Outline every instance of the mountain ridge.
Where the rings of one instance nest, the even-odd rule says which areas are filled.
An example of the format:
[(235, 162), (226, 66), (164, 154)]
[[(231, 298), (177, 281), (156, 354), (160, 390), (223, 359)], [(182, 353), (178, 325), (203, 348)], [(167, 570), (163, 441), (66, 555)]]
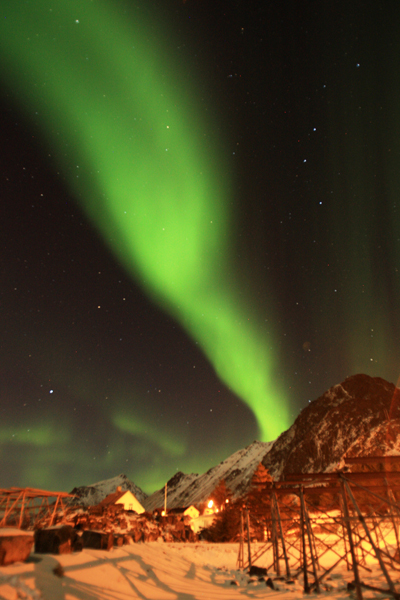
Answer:
[[(255, 441), (247, 447), (236, 452), (220, 463), (201, 475), (192, 474), (175, 480), (176, 475), (167, 482), (167, 507), (174, 508), (205, 502), (223, 478), (227, 486), (232, 492), (234, 497), (239, 497), (247, 488), (255, 470), (272, 443)], [(144, 507), (149, 511), (164, 506), (164, 487), (150, 495), (145, 501)]]
[[(246, 496), (254, 471), (261, 462), (276, 481), (291, 473), (328, 472), (337, 469), (343, 462), (345, 457), (368, 456), (400, 455), (400, 389), (381, 378), (360, 374), (348, 377), (341, 383), (333, 386), (302, 410), (290, 428), (284, 432), (273, 442), (254, 442), (245, 448), (235, 452), (219, 464), (200, 475), (177, 472), (167, 483), (167, 508), (176, 508), (205, 502), (219, 483), (223, 479), (235, 498)], [(72, 490), (86, 506), (96, 504), (119, 485), (132, 491), (148, 512), (164, 506), (165, 487), (148, 496), (123, 474), (114, 478)]]

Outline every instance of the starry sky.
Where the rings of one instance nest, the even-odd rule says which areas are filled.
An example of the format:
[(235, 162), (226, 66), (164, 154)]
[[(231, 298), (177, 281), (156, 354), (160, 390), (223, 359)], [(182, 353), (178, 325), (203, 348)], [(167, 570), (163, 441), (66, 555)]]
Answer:
[(255, 440), (271, 441), (291, 425), (303, 407), (349, 375), (364, 373), (397, 383), (400, 367), (399, 271), (400, 265), (400, 133), (400, 6), (395, 2), (296, 1), (122, 0), (0, 1), (2, 72), (0, 76), (1, 131), (0, 308), (0, 431), (1, 485), (67, 490), (124, 473), (149, 494), (179, 471), (201, 473)]

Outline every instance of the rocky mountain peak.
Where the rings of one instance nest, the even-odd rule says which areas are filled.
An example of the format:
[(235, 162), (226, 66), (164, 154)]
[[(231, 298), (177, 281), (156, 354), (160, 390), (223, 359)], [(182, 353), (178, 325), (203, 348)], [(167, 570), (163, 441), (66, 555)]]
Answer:
[(290, 473), (328, 471), (334, 469), (351, 447), (358, 448), (357, 453), (365, 454), (367, 445), (369, 454), (374, 452), (381, 453), (373, 443), (367, 444), (376, 428), (389, 421), (393, 422), (400, 417), (400, 401), (399, 390), (392, 384), (380, 378), (359, 374), (347, 378), (343, 383), (333, 386), (319, 398), (303, 409), (290, 429), (280, 435), (274, 444), (270, 452), (264, 457), (263, 464), (267, 467), (274, 478), (278, 479)]

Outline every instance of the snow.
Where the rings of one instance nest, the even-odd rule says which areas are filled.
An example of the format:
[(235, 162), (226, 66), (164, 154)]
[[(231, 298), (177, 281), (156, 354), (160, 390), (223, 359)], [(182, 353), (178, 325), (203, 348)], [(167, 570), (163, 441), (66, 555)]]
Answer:
[[(32, 554), (29, 561), (0, 568), (0, 599), (5, 600), (15, 600), (20, 597), (29, 600), (125, 600), (136, 598), (147, 600), (224, 600), (268, 598), (282, 600), (293, 600), (304, 595), (301, 575), (290, 582), (274, 579), (274, 572), (268, 575), (274, 582), (275, 590), (270, 589), (265, 582), (236, 569), (238, 544), (211, 544), (203, 543), (187, 544), (151, 542), (115, 548), (110, 552), (87, 549), (78, 553), (62, 555), (44, 555)], [(323, 581), (319, 597), (335, 600), (354, 597), (354, 592), (347, 591), (347, 583), (353, 581), (353, 573), (344, 564)], [(371, 562), (368, 566), (371, 570), (362, 574), (364, 582), (376, 587), (387, 588), (387, 584), (377, 566)], [(363, 589), (364, 598), (387, 598), (388, 595)], [(268, 555), (257, 562), (258, 567), (272, 564)], [(392, 576), (395, 583), (399, 581), (400, 576), (398, 572)], [(58, 575), (53, 572), (57, 569)]]
[(329, 389), (323, 396), (325, 400), (330, 402), (331, 406), (337, 406), (342, 403), (346, 400), (350, 398), (350, 394), (343, 388), (342, 384), (337, 384)]
[(7, 527), (3, 527), (5, 528), (0, 528), (0, 536), (11, 536), (15, 537), (16, 536), (32, 536), (33, 538), (33, 532), (21, 530), (17, 528)]

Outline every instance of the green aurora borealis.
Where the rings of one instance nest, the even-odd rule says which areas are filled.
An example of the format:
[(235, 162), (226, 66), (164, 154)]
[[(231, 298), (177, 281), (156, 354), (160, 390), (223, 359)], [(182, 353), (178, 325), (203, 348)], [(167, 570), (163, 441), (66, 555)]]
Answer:
[(108, 4), (85, 2), (57, 2), (50, 12), (47, 1), (29, 5), (20, 14), (18, 4), (10, 7), (2, 42), (10, 51), (6, 70), (13, 89), (17, 88), (29, 115), (34, 109), (61, 166), (80, 203), (102, 232), (105, 241), (157, 302), (175, 317), (201, 346), (220, 377), (255, 412), (263, 441), (275, 439), (289, 424), (285, 402), (271, 379), (272, 354), (270, 350), (272, 341), (247, 322), (248, 308), (240, 297), (229, 271), (229, 228), (232, 220), (228, 208), (229, 186), (213, 164), (222, 166), (216, 149), (204, 147), (201, 140), (201, 127), (191, 115), (195, 112), (182, 91), (162, 81), (173, 76), (173, 69), (147, 49), (141, 33), (142, 23), (129, 28)]
[[(163, 48), (169, 21), (136, 4), (84, 0), (20, 2), (1, 2), (2, 79), (7, 96), (40, 143), (47, 171), (61, 174), (71, 195), (118, 262), (168, 320), (167, 329), (178, 323), (196, 349), (200, 349), (229, 393), (217, 425), (215, 453), (199, 450), (211, 443), (204, 415), (199, 428), (186, 427), (197, 413), (181, 418), (160, 393), (149, 399), (145, 377), (125, 380), (123, 361), (135, 362), (135, 351), (128, 345), (112, 365), (106, 357), (79, 364), (67, 358), (77, 353), (77, 334), (58, 334), (57, 312), (31, 336), (39, 352), (30, 351), (30, 378), (49, 381), (51, 397), (63, 389), (64, 403), (36, 411), (8, 413), (0, 428), (3, 457), (18, 445), (21, 456), (30, 448), (18, 483), (49, 487), (87, 484), (123, 471), (148, 492), (161, 485), (174, 469), (204, 471), (234, 449), (240, 422), (254, 413), (242, 438), (272, 440), (290, 426), (299, 407), (345, 377), (360, 371), (396, 380), (399, 360), (399, 220), (394, 218), (400, 190), (398, 172), (398, 85), (392, 81), (393, 65), (380, 69), (386, 50), (378, 44), (387, 23), (359, 22), (338, 16), (340, 35), (336, 46), (324, 46), (323, 35), (334, 37), (327, 14), (320, 8), (321, 32), (312, 34), (324, 50), (308, 61), (309, 46), (299, 49), (304, 63), (296, 63), (294, 40), (281, 47), (279, 27), (275, 33), (283, 65), (268, 68), (269, 80), (261, 89), (262, 57), (254, 57), (262, 36), (245, 37), (253, 15), (233, 6), (230, 26), (239, 47), (229, 51), (247, 64), (239, 89), (239, 66), (223, 72), (223, 86), (232, 80), (237, 87), (214, 102), (218, 106), (231, 101), (241, 108), (226, 115), (207, 98), (200, 76), (193, 75), (190, 50), (182, 58)], [(294, 110), (286, 96), (288, 88), (302, 90), (314, 69), (321, 77), (312, 103), (307, 91)], [(278, 112), (262, 119), (254, 112), (252, 123), (257, 132), (251, 145), (243, 107), (262, 103)], [(65, 485), (58, 467), (67, 464), (70, 446), (74, 446), (76, 469), (65, 467)], [(83, 415), (76, 426), (76, 406), (95, 407), (96, 417)], [(363, 38), (372, 26), (377, 38), (370, 50)], [(192, 8), (171, 2), (171, 16)], [(177, 402), (181, 410), (193, 400), (182, 392)], [(280, 153), (268, 148), (268, 139), (280, 140)], [(301, 38), (300, 29), (290, 21), (286, 28)], [(389, 37), (395, 38), (397, 19), (391, 20)], [(91, 449), (77, 443), (77, 428)], [(297, 373), (302, 371), (301, 395), (296, 386)], [(96, 316), (87, 317), (93, 332), (96, 328)], [(170, 361), (185, 362), (183, 351)], [(110, 386), (98, 383), (106, 372)], [(95, 332), (97, 347), (106, 345)], [(206, 71), (209, 57), (200, 53)], [(225, 151), (234, 138), (234, 153)], [(356, 27), (362, 41), (354, 43)], [(238, 410), (235, 398), (247, 405)], [(396, 65), (398, 48), (392, 47)], [(365, 78), (369, 62), (372, 75)]]

